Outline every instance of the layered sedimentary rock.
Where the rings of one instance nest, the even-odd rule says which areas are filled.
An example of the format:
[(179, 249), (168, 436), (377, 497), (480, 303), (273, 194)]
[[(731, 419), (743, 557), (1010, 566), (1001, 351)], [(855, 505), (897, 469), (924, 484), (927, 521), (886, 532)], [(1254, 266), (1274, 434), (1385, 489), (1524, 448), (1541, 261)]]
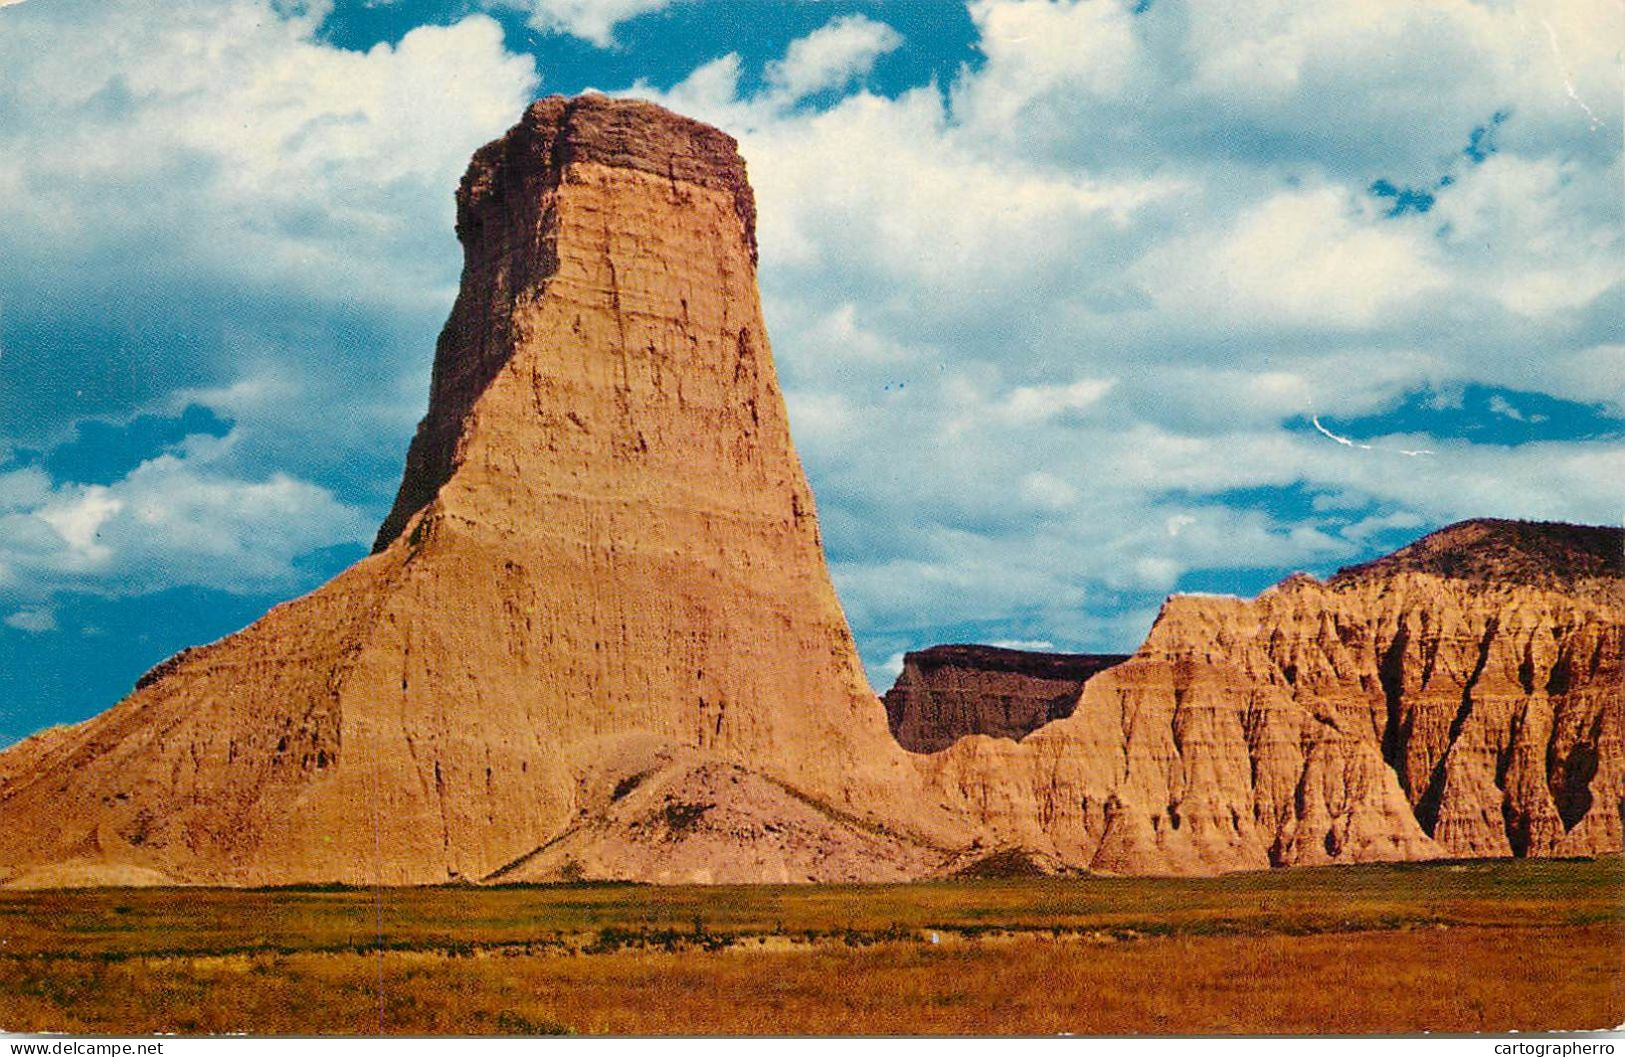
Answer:
[(1622, 743), (1621, 627), (1625, 613), (1618, 530), (1477, 520), (1453, 526), (1387, 558), (1320, 582), (1300, 574), (1253, 600), (1188, 596), (1171, 598), (1135, 657), (1088, 680), (1071, 717), (1040, 728), (1018, 745), (985, 737), (967, 737), (933, 758), (938, 782), (975, 802), (1000, 839), (1080, 866), (1117, 872), (1184, 872), (1381, 859), (1606, 853), (1620, 850), (1625, 747)]
[(437, 348), (429, 409), (412, 443), (399, 495), (369, 556), (311, 595), (277, 607), (247, 630), (164, 661), (108, 713), (0, 751), (0, 885), (373, 883), (610, 878), (674, 881), (869, 881), (1034, 869), (1166, 873), (1459, 855), (1599, 853), (1621, 847), (1621, 601), (1618, 531), (1469, 522), (1323, 583), (1299, 576), (1255, 599), (1172, 598), (1132, 658), (1015, 660), (985, 651), (917, 653), (889, 712), (868, 688), (826, 571), (811, 494), (792, 448), (755, 289), (754, 203), (732, 139), (648, 104), (587, 97), (538, 101), (511, 131), (477, 153), (457, 194), (464, 283)]
[[(409, 883), (537, 874), (549, 847), (569, 846), (603, 875), (790, 880), (917, 876), (946, 854), (947, 815), (898, 792), (919, 784), (864, 678), (825, 569), (812, 497), (793, 451), (755, 288), (754, 207), (743, 164), (730, 137), (647, 104), (588, 97), (538, 101), (506, 136), (478, 151), (458, 191), (458, 232), (466, 253), (462, 288), (437, 348), (429, 411), (413, 440), (401, 489), (372, 555), (311, 595), (278, 607), (246, 631), (165, 662), (116, 708), (75, 728), (49, 732), (0, 754), (0, 881), (19, 884), (131, 879), (237, 883), (320, 881)], [(668, 863), (616, 856), (669, 817), (657, 788), (708, 806), (687, 825), (659, 832)], [(727, 846), (753, 845), (745, 866), (699, 865), (673, 848), (729, 819)], [(797, 804), (794, 832), (780, 840), (763, 802)], [(637, 776), (644, 792), (612, 795)], [(613, 803), (615, 826), (594, 821)]]
[(883, 696), (890, 728), (900, 745), (914, 752), (935, 752), (967, 735), (975, 733), (1018, 740), (1044, 725), (1072, 714), (1086, 679), (1128, 658), (1123, 655), (1042, 653), (988, 646), (959, 644), (938, 646), (905, 654), (902, 669), (893, 687)]

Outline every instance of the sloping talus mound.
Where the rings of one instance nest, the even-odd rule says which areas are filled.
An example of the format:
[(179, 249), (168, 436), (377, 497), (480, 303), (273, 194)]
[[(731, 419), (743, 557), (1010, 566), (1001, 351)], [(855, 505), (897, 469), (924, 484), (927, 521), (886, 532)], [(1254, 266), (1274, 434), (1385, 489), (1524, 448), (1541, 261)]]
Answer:
[[(825, 569), (812, 497), (792, 448), (755, 287), (754, 202), (733, 139), (648, 104), (590, 97), (540, 100), (507, 135), (477, 152), (458, 192), (458, 232), (466, 253), (462, 288), (437, 348), (429, 409), (412, 444), (402, 485), (372, 555), (311, 595), (278, 607), (246, 631), (167, 661), (113, 710), (71, 729), (51, 731), (0, 754), (0, 880), (21, 884), (110, 877), (237, 884), (313, 881), (417, 883), (463, 878), (548, 876), (547, 869), (667, 879), (881, 879), (929, 872), (958, 838), (942, 810), (902, 791), (920, 786), (865, 680)], [(705, 840), (708, 863), (684, 845)], [(793, 812), (788, 836), (770, 828)]]
[[(1449, 527), (1383, 560), (1343, 572), (1325, 583), (1296, 575), (1255, 599), (1172, 597), (1136, 656), (1088, 680), (1071, 716), (1038, 729), (1019, 744), (972, 736), (929, 759), (942, 786), (967, 798), (1003, 841), (1048, 852), (1064, 862), (1118, 872), (1187, 872), (1378, 859), (1588, 854), (1620, 851), (1625, 748), (1622, 742), (1622, 624), (1625, 620), (1619, 530), (1476, 520)], [(1502, 577), (1485, 555), (1502, 555), (1510, 571)]]

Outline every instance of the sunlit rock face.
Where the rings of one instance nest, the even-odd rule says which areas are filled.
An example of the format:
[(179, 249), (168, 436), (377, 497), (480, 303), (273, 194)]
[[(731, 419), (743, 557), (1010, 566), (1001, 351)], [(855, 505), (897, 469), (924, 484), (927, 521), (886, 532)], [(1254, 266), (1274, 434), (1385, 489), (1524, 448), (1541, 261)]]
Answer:
[(1377, 562), (1341, 572), (1325, 583), (1296, 575), (1254, 600), (1181, 596), (1169, 599), (1145, 643), (1132, 658), (1089, 679), (1069, 717), (1039, 728), (1018, 745), (986, 738), (965, 738), (937, 757), (937, 779), (983, 807), (984, 821), (1013, 841), (1038, 848), (1065, 862), (1113, 872), (1199, 872), (1272, 866), (1453, 856), (1585, 855), (1620, 851), (1622, 800), (1622, 591), (1619, 530), (1474, 520), (1450, 527)]
[[(0, 756), (0, 878), (16, 883), (93, 883), (108, 877), (245, 884), (303, 881), (412, 883), (567, 873), (668, 879), (812, 880), (917, 876), (933, 869), (962, 826), (915, 794), (920, 785), (864, 678), (825, 568), (811, 493), (793, 450), (756, 291), (753, 194), (732, 138), (648, 104), (589, 97), (539, 100), (504, 137), (477, 152), (458, 192), (458, 232), (466, 252), (462, 289), (438, 344), (428, 412), (412, 444), (399, 496), (369, 557), (308, 597), (278, 607), (246, 631), (165, 662), (116, 708), (80, 726), (34, 738)], [(569, 862), (541, 853), (545, 845), (570, 849)]]

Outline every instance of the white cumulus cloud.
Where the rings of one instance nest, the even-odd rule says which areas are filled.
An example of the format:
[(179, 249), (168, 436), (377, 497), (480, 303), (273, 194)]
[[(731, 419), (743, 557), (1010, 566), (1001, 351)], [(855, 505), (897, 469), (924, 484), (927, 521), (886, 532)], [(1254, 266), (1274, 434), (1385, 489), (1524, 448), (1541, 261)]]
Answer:
[(30, 608), (18, 610), (8, 615), (4, 620), (5, 625), (23, 631), (36, 634), (48, 632), (56, 629), (58, 625), (53, 611), (46, 608)]
[(96, 590), (113, 594), (136, 594), (184, 583), (238, 592), (282, 589), (301, 582), (294, 560), (315, 549), (341, 542), (362, 542), (372, 522), (322, 488), (278, 472), (262, 480), (243, 480), (222, 469), (234, 440), (193, 437), (178, 454), (165, 454), (147, 461), (111, 485), (59, 485), (31, 491), (23, 500), (0, 508), (0, 563), (16, 573), (8, 592), (38, 598), (60, 589)]
[(821, 91), (844, 88), (854, 80), (867, 74), (880, 56), (895, 50), (903, 44), (903, 37), (889, 26), (860, 15), (848, 15), (834, 19), (816, 31), (791, 43), (782, 59), (769, 63), (763, 75), (781, 102), (792, 102)]
[(527, 11), (529, 24), (540, 31), (567, 34), (591, 42), (602, 49), (615, 46), (615, 30), (618, 25), (631, 19), (670, 7), (676, 0), (487, 0), (492, 4)]

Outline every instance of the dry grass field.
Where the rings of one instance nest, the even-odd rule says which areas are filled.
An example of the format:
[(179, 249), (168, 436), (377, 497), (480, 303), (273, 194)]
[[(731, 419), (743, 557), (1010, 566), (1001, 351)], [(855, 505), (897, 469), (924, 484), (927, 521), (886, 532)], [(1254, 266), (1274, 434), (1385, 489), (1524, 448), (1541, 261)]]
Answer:
[(113, 890), (0, 893), (0, 1028), (12, 1031), (352, 1034), (1203, 1033), (1412, 1033), (1601, 1028), (1625, 1022), (1625, 870), (1616, 858), (1599, 861), (1519, 861), (1295, 870), (1202, 879), (1010, 879), (889, 886), (668, 888), (624, 885), (364, 890)]

